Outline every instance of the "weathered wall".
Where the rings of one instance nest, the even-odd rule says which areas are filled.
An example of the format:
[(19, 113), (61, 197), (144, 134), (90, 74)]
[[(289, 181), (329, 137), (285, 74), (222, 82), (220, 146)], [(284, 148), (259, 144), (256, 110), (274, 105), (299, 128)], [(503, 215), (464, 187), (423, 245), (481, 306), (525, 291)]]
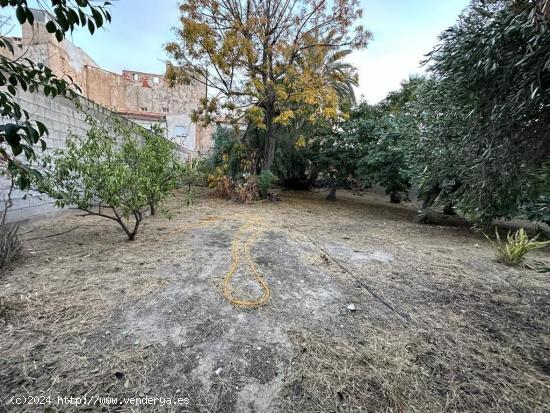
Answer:
[[(200, 100), (206, 93), (204, 86), (199, 84), (179, 85), (171, 87), (166, 83), (163, 75), (133, 71), (123, 71), (121, 75), (101, 69), (87, 53), (66, 39), (59, 43), (52, 34), (47, 32), (45, 24), (52, 17), (45, 13), (37, 11), (34, 25), (24, 24), (22, 28), (22, 38), (12, 38), (16, 58), (24, 56), (37, 63), (44, 63), (60, 78), (70, 78), (81, 88), (83, 96), (143, 125), (156, 123), (165, 125), (169, 132), (168, 138), (179, 141), (177, 136), (169, 134), (178, 129), (188, 126), (187, 124), (171, 123), (166, 119), (168, 115), (179, 115), (170, 117), (175, 122), (188, 119), (193, 110), (199, 106)], [(193, 124), (193, 131), (187, 137), (197, 138), (192, 141), (186, 139), (186, 148), (205, 154), (209, 146), (210, 134), (201, 132), (201, 127)]]
[[(56, 149), (65, 148), (65, 142), (70, 132), (83, 137), (88, 129), (85, 112), (103, 122), (110, 122), (115, 114), (107, 109), (84, 98), (79, 99), (83, 110), (77, 109), (75, 102), (59, 97), (53, 99), (40, 94), (31, 94), (20, 91), (17, 98), (18, 103), (31, 114), (32, 119), (43, 122), (48, 128), (50, 134), (46, 139), (48, 151)], [(60, 211), (53, 203), (52, 199), (34, 192), (26, 193), (15, 191), (12, 196), (13, 206), (9, 211), (8, 221), (18, 221), (28, 219), (33, 219)], [(0, 208), (3, 208), (3, 200), (8, 188), (8, 182), (0, 176)], [(190, 152), (178, 147), (179, 154), (182, 159), (189, 159)], [(137, 125), (128, 120), (123, 120), (132, 125)]]

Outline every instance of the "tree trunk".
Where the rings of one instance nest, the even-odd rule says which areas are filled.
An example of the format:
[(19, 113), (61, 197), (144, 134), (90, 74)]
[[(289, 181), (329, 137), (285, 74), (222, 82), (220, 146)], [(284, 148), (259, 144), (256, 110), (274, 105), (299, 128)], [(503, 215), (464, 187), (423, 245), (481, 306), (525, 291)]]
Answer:
[(401, 197), (399, 193), (400, 192), (392, 192), (390, 195), (390, 202), (396, 204), (402, 203), (401, 202)]
[(443, 211), (444, 215), (449, 215), (453, 216), (457, 215), (456, 210), (455, 212), (453, 202), (449, 202), (444, 208)]
[(441, 192), (441, 188), (437, 183), (436, 185), (432, 187), (430, 191), (424, 194), (422, 208), (423, 210), (431, 207)]
[(336, 184), (333, 184), (330, 188), (329, 192), (327, 195), (326, 200), (332, 201), (336, 200), (336, 194), (337, 188)]
[(141, 212), (138, 212), (134, 211), (134, 216), (135, 222), (134, 227), (132, 231), (128, 233), (128, 240), (130, 241), (134, 241), (136, 236), (142, 219), (142, 215)]
[(273, 119), (274, 118), (272, 110), (267, 109), (265, 117), (266, 129), (266, 135), (264, 149), (264, 155), (262, 163), (262, 171), (270, 171), (273, 165), (274, 160), (275, 148), (276, 143), (275, 138)]
[(151, 216), (155, 216), (156, 212), (155, 204), (152, 201), (150, 204), (150, 214)]

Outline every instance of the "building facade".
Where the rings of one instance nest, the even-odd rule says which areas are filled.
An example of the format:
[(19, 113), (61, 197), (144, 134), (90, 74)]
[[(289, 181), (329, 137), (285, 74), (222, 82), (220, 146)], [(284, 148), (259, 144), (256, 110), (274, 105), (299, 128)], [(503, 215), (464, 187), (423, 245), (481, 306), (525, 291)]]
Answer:
[(32, 26), (28, 24), (22, 25), (22, 38), (12, 38), (16, 57), (26, 57), (36, 63), (41, 63), (49, 67), (57, 77), (72, 80), (79, 88), (83, 96), (147, 128), (151, 128), (154, 123), (165, 128), (167, 138), (188, 150), (200, 155), (206, 153), (211, 147), (211, 128), (205, 128), (192, 122), (191, 114), (206, 93), (204, 86), (196, 83), (171, 87), (166, 83), (163, 75), (126, 70), (119, 74), (102, 69), (86, 52), (68, 40), (57, 42), (54, 35), (47, 32), (46, 24), (51, 17), (48, 13), (41, 10), (33, 10), (35, 21)]

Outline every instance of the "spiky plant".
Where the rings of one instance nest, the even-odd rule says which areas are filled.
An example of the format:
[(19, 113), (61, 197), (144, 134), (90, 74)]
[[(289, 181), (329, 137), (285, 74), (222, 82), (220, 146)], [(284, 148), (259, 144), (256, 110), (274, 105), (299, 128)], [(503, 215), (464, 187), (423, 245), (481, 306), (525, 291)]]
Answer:
[(496, 250), (497, 260), (507, 265), (514, 266), (523, 262), (526, 254), (530, 251), (543, 248), (550, 245), (550, 241), (537, 241), (538, 235), (530, 239), (525, 230), (522, 228), (513, 233), (508, 232), (506, 239), (501, 239), (497, 229), (495, 229), (495, 236), (496, 240), (491, 242), (494, 243)]

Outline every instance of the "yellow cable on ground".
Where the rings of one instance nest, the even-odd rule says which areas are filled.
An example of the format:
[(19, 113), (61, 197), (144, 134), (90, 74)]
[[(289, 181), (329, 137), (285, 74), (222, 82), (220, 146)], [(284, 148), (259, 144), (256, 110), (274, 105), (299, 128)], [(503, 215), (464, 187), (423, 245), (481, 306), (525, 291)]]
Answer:
[[(257, 269), (250, 254), (250, 247), (263, 231), (261, 221), (255, 217), (245, 216), (238, 214), (233, 214), (235, 215), (222, 217), (212, 216), (201, 219), (198, 223), (183, 226), (167, 235), (170, 236), (193, 229), (209, 226), (213, 223), (229, 217), (242, 219), (246, 219), (250, 222), (242, 226), (233, 239), (232, 246), (232, 259), (229, 271), (224, 278), (224, 297), (231, 303), (238, 306), (250, 308), (258, 307), (264, 305), (269, 301), (271, 294), (269, 287), (263, 276)], [(248, 265), (254, 274), (256, 279), (263, 290), (262, 296), (256, 300), (240, 300), (234, 296), (229, 286), (232, 278), (238, 267), (240, 259), (241, 251), (239, 245), (242, 234), (256, 225), (256, 229), (244, 245), (244, 254)]]
[[(271, 294), (269, 287), (263, 276), (257, 269), (250, 254), (250, 247), (263, 230), (261, 224), (258, 220), (254, 220), (241, 228), (234, 237), (232, 245), (232, 260), (230, 268), (224, 279), (224, 297), (231, 303), (243, 307), (252, 308), (264, 305), (269, 301)], [(235, 297), (230, 289), (229, 285), (234, 274), (238, 268), (241, 250), (239, 247), (239, 242), (243, 233), (254, 226), (258, 227), (243, 246), (244, 254), (250, 268), (254, 274), (256, 279), (263, 290), (262, 296), (256, 300), (242, 300)]]

